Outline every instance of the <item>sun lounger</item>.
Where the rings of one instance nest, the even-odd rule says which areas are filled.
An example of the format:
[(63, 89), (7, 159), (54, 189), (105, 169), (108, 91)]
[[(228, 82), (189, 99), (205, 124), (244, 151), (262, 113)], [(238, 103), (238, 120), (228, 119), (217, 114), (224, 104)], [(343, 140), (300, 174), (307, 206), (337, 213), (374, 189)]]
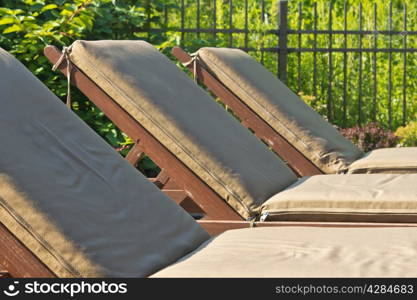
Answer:
[[(1, 91), (0, 132), (0, 221), (13, 235), (22, 244), (42, 262), (43, 270), (40, 275), (45, 275), (48, 269), (54, 274), (61, 277), (107, 276), (146, 276), (167, 264), (173, 262), (191, 250), (198, 244), (207, 239), (208, 235), (177, 205), (162, 195), (156, 186), (145, 181), (143, 176), (130, 165), (73, 113), (19, 62), (5, 51), (0, 49), (0, 87)], [(8, 269), (27, 262), (17, 257), (12, 262), (13, 254), (0, 251), (0, 262), (9, 261), (4, 267)], [(1, 247), (9, 245), (2, 234)], [(157, 235), (158, 224), (167, 224)], [(27, 276), (24, 269), (17, 276)]]
[[(78, 87), (89, 86), (81, 91), (95, 101), (100, 92), (105, 103), (119, 108), (119, 119), (132, 120), (132, 125), (147, 133), (146, 139), (135, 133), (133, 139), (143, 141), (143, 147), (154, 157), (168, 156), (178, 164), (167, 164), (160, 166), (205, 210), (213, 208), (207, 213), (211, 219), (229, 220), (308, 221), (317, 221), (320, 217), (324, 221), (392, 222), (415, 222), (417, 210), (417, 195), (413, 188), (417, 174), (401, 175), (386, 174), (360, 175), (322, 175), (298, 180), (293, 171), (261, 142), (235, 120), (188, 77), (154, 47), (143, 41), (76, 41), (68, 54), (73, 68), (72, 78)], [(55, 63), (61, 55), (57, 52), (49, 53), (54, 48), (48, 48), (46, 53)], [(177, 165), (189, 171), (182, 176), (176, 175)], [(152, 148), (152, 142), (162, 146), (156, 150)], [(204, 188), (204, 193), (195, 192), (197, 188)], [(66, 70), (65, 65), (61, 65), (62, 70)]]
[(233, 110), (236, 115), (243, 120), (243, 125), (252, 129), (258, 137), (267, 142), (301, 177), (321, 173), (331, 174), (342, 173), (417, 173), (417, 148), (396, 148), (378, 149), (365, 154), (351, 142), (342, 136), (331, 124), (326, 121), (264, 67), (244, 52), (238, 49), (220, 48), (202, 48), (192, 57), (178, 47), (174, 47), (173, 53), (178, 59), (196, 73), (196, 77)]
[(142, 277), (152, 275), (156, 277), (205, 277), (326, 276), (415, 277), (417, 227), (375, 228), (311, 228), (307, 227), (255, 228), (232, 231), (212, 238), (186, 213), (136, 170), (89, 128), (20, 63), (9, 54), (0, 49), (0, 138), (2, 142), (0, 149), (0, 259), (3, 274), (20, 277)]

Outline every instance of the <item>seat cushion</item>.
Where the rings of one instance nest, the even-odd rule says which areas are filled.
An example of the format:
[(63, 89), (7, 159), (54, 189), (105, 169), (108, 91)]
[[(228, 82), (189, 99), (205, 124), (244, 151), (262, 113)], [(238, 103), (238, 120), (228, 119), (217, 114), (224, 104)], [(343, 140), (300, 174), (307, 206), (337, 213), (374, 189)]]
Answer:
[(351, 175), (320, 175), (309, 177), (304, 177), (284, 191), (274, 196), (263, 205), (263, 213), (268, 215), (268, 220), (330, 221), (397, 222), (417, 222), (417, 191), (416, 186), (417, 174), (400, 175), (396, 174), (355, 174)]
[(326, 121), (264, 67), (247, 54), (239, 49), (217, 48), (203, 48), (198, 51), (199, 58), (216, 77), (274, 129), (317, 166), (326, 173), (338, 173), (346, 170), (351, 163), (363, 156), (363, 152), (352, 143), (341, 135), (331, 124)]
[(349, 166), (349, 173), (355, 174), (364, 173), (370, 174), (371, 173), (395, 173), (399, 174), (412, 173), (417, 173), (417, 147), (403, 147), (401, 148), (387, 148), (374, 150), (369, 152), (362, 158), (356, 161)]
[(302, 227), (263, 227), (228, 231), (205, 243), (198, 249), (177, 263), (156, 273), (151, 277), (416, 277), (417, 273), (415, 266), (417, 262), (417, 228), (336, 228)]
[(72, 45), (71, 59), (75, 64), (165, 146), (191, 169), (245, 218), (252, 217), (259, 213), (261, 204), (273, 195), (297, 180), (295, 174), (262, 143), (235, 120), (217, 104), (180, 69), (151, 45), (143, 41), (77, 41)]
[(60, 277), (83, 277), (94, 276), (129, 277), (146, 276), (173, 262), (196, 248), (210, 236), (186, 213), (131, 166), (104, 141), (73, 113), (18, 61), (5, 51), (0, 49), (0, 181), (0, 221), (53, 272)]

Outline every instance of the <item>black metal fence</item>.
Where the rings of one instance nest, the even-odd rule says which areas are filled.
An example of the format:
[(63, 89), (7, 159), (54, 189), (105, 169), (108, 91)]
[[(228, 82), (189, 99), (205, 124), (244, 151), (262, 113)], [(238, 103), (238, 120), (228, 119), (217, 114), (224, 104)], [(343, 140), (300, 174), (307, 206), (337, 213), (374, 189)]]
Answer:
[[(289, 22), (288, 1), (277, 1), (276, 29), (262, 30), (261, 34), (274, 36), (278, 39), (276, 45), (266, 47), (262, 44), (256, 47), (250, 46), (250, 35), (258, 29), (249, 29), (248, 6), (249, 0), (227, 0), (222, 2), (228, 5), (228, 22), (223, 22), (223, 27), (219, 27), (216, 10), (218, 6), (218, 0), (195, 0), (194, 19), (194, 27), (190, 28), (186, 21), (190, 16), (186, 15), (187, 1), (179, 0), (175, 8), (165, 7), (163, 13), (164, 25), (154, 29), (150, 23), (146, 30), (150, 32), (177, 32), (180, 36), (180, 43), (184, 44), (186, 40), (186, 34), (194, 34), (198, 39), (203, 34), (212, 36), (214, 40), (220, 34), (227, 39), (227, 46), (240, 48), (246, 51), (256, 51), (261, 54), (259, 58), (262, 63), (266, 53), (277, 53), (275, 71), (278, 77), (285, 83), (288, 79), (288, 67), (290, 55), (297, 56), (292, 60), (293, 66), (291, 75), (294, 79), (290, 87), (297, 92), (303, 90), (302, 81), (311, 81), (311, 93), (316, 97), (320, 97), (318, 90), (320, 85), (318, 77), (326, 73), (327, 80), (324, 84), (325, 93), (320, 94), (325, 98), (327, 118), (333, 122), (335, 117), (335, 102), (337, 102), (338, 117), (342, 120), (340, 124), (344, 125), (349, 117), (348, 110), (353, 96), (355, 100), (356, 123), (361, 124), (370, 120), (377, 121), (379, 89), (381, 89), (380, 74), (378, 67), (378, 54), (386, 52), (388, 65), (385, 69), (388, 73), (384, 75), (386, 114), (385, 122), (387, 126), (392, 128), (405, 123), (410, 119), (408, 108), (414, 105), (412, 96), (408, 95), (408, 86), (407, 82), (410, 77), (407, 64), (409, 60), (408, 54), (416, 54), (415, 42), (410, 46), (408, 41), (409, 37), (417, 36), (417, 31), (408, 29), (407, 6), (403, 6), (401, 14), (403, 23), (401, 30), (393, 29), (393, 4), (389, 3), (386, 28), (379, 28), (377, 22), (377, 5), (373, 4), (373, 12), (367, 12), (367, 16), (372, 15), (373, 21), (373, 28), (364, 30), (363, 21), (362, 3), (357, 7), (358, 11), (357, 19), (358, 25), (356, 29), (349, 29), (347, 16), (349, 7), (344, 2), (343, 13), (343, 28), (334, 29), (333, 18), (333, 4), (329, 3), (327, 9), (327, 29), (317, 28), (318, 17), (317, 2), (309, 10), (309, 19), (312, 24), (309, 29), (302, 28), (305, 10), (301, 4), (297, 4), (297, 22), (291, 26)], [(348, 53), (356, 53), (357, 67), (355, 75), (357, 81), (356, 90), (351, 90), (348, 84)], [(395, 54), (402, 55), (402, 77), (400, 85), (397, 77), (395, 88), (393, 84), (393, 58)], [(234, 27), (234, 5), (239, 2), (244, 8), (242, 28)], [(308, 53), (312, 56), (312, 69), (307, 78), (306, 74), (302, 72), (303, 56)], [(335, 55), (341, 55), (342, 67), (336, 66), (343, 71), (338, 76), (338, 84), (335, 88)], [(396, 110), (401, 110), (397, 123), (393, 125), (393, 93), (396, 88)], [(265, 0), (256, 0), (259, 6), (261, 21), (265, 22)], [(318, 70), (318, 56), (325, 54), (326, 70)], [(174, 9), (178, 15), (180, 20), (176, 26), (172, 26), (169, 21)], [(364, 98), (364, 87), (362, 83), (364, 76), (373, 78), (368, 78), (372, 84), (366, 87), (367, 94)], [(211, 13), (202, 15), (202, 5), (206, 5), (210, 1), (210, 7)], [(304, 36), (308, 36), (311, 40), (310, 47), (303, 46), (302, 41)], [(354, 46), (348, 45), (349, 36), (355, 36), (358, 41)], [(327, 45), (318, 44), (318, 36), (326, 36)], [(369, 59), (366, 76), (364, 74), (364, 54)], [(243, 36), (243, 43), (236, 45), (234, 40), (237, 35)], [(342, 38), (342, 46), (335, 47), (335, 37)], [(378, 41), (383, 36), (385, 40), (384, 47), (379, 46)], [(372, 42), (364, 46), (363, 38), (371, 38)], [(400, 37), (403, 42), (393, 44), (394, 37)], [(369, 108), (369, 113), (364, 118), (364, 105)], [(288, 42), (292, 37), (296, 38), (295, 46)], [(204, 17), (205, 27), (202, 26), (202, 17)], [(210, 22), (206, 21), (211, 18)]]

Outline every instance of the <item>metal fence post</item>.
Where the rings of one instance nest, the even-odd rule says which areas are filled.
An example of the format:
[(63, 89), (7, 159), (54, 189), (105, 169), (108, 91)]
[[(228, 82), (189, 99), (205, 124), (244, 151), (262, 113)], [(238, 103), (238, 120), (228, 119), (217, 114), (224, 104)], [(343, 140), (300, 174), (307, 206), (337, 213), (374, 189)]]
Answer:
[(278, 56), (278, 77), (282, 82), (286, 83), (287, 79), (287, 59), (288, 51), (287, 47), (288, 33), (288, 2), (285, 0), (280, 0), (279, 3), (279, 33)]

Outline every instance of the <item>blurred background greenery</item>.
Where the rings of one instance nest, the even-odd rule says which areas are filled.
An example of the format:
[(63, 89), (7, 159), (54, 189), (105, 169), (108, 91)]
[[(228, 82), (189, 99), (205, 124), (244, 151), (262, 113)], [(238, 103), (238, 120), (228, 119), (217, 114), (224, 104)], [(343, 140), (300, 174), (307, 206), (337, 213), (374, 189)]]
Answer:
[[(0, 46), (14, 55), (21, 61), (63, 101), (66, 96), (66, 81), (62, 75), (51, 71), (51, 66), (42, 53), (44, 46), (51, 44), (61, 48), (78, 39), (94, 40), (107, 39), (145, 39), (169, 56), (170, 48), (180, 44), (191, 53), (203, 46), (229, 46), (231, 36), (233, 47), (248, 47), (252, 49), (251, 54), (273, 72), (277, 73), (277, 54), (257, 51), (262, 47), (273, 48), (278, 46), (278, 36), (266, 32), (278, 28), (278, 0), (248, 0), (248, 27), (250, 32), (245, 41), (245, 34), (239, 33), (182, 33), (178, 30), (182, 25), (186, 28), (212, 28), (214, 16), (217, 28), (230, 28), (230, 0), (84, 0), (0, 0)], [(404, 57), (402, 53), (392, 53), (391, 76), (388, 71), (388, 53), (378, 53), (377, 58), (377, 89), (376, 102), (373, 102), (373, 53), (362, 53), (362, 80), (359, 81), (358, 53), (347, 53), (347, 93), (345, 110), (343, 104), (343, 53), (333, 53), (332, 95), (333, 99), (333, 108), (331, 112), (327, 112), (329, 53), (317, 53), (317, 85), (312, 85), (313, 53), (292, 54), (288, 55), (288, 86), (324, 117), (331, 115), (332, 122), (340, 128), (345, 128), (342, 132), (365, 150), (377, 147), (392, 146), (396, 144), (404, 146), (417, 146), (416, 115), (417, 74), (416, 53), (408, 53), (405, 57), (407, 65), (407, 91), (406, 114), (403, 109), (403, 83)], [(333, 5), (332, 21), (334, 30), (344, 30), (344, 1), (312, 0), (293, 0), (288, 3), (288, 21), (290, 29), (314, 29), (313, 2), (317, 3), (317, 29), (328, 29), (329, 15), (329, 2)], [(124, 156), (133, 142), (122, 133), (92, 104), (77, 90), (73, 88), (73, 110), (98, 133)], [(366, 30), (374, 30), (374, 2), (378, 5), (376, 23), (379, 30), (387, 30), (389, 25), (389, 2), (382, 0), (367, 1), (349, 0), (345, 2), (348, 9), (346, 21), (350, 30), (357, 30), (359, 26), (359, 3), (362, 2), (363, 21), (362, 28)], [(404, 31), (404, 6), (407, 6), (407, 30), (417, 31), (417, 0), (394, 0), (392, 4), (392, 30)], [(391, 43), (387, 35), (378, 34), (377, 39), (379, 48), (402, 48), (405, 36), (408, 48), (417, 48), (417, 36), (400, 34), (392, 36)], [(232, 27), (242, 29), (245, 25), (245, 0), (233, 0)], [(159, 169), (146, 157), (138, 167), (149, 176), (154, 176)], [(392, 79), (392, 121), (389, 125), (388, 83), (389, 75)], [(301, 47), (312, 48), (313, 34), (304, 34), (301, 39)], [(327, 48), (329, 43), (328, 35), (317, 35), (317, 48)], [(359, 35), (348, 35), (347, 48), (358, 48)], [(362, 39), (362, 48), (373, 48), (373, 35), (365, 35)], [(344, 48), (343, 35), (334, 34), (333, 48)], [(298, 35), (289, 35), (289, 47), (298, 47)], [(361, 88), (363, 106), (359, 111), (359, 88)], [(302, 18), (300, 23), (298, 2), (302, 4)], [(397, 137), (391, 138), (391, 130), (396, 131)], [(181, 12), (182, 4), (184, 8), (183, 19)], [(198, 3), (200, 15), (197, 19)], [(302, 62), (298, 69), (298, 58)], [(358, 126), (359, 114), (362, 121)], [(384, 142), (388, 136), (390, 141)]]

